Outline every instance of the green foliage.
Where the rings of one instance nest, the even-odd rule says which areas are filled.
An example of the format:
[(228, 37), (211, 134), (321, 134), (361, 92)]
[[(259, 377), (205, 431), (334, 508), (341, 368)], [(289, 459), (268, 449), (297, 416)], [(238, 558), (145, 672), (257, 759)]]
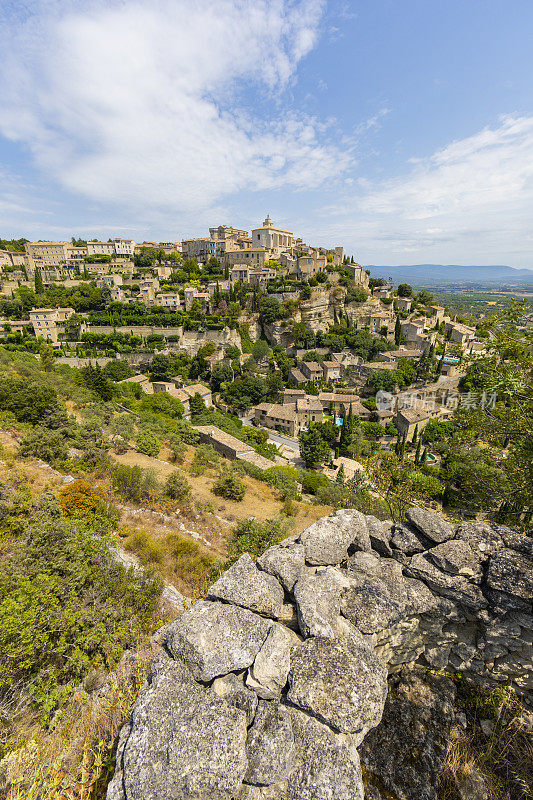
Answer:
[(0, 379), (0, 410), (12, 412), (18, 421), (35, 424), (42, 420), (57, 404), (57, 393), (51, 386), (39, 384), (34, 381), (17, 377), (2, 377)]
[(241, 520), (234, 529), (227, 546), (228, 558), (221, 571), (225, 569), (233, 563), (243, 554), (247, 552), (253, 557), (258, 557), (270, 547), (286, 538), (290, 529), (288, 524), (280, 519), (268, 519), (263, 522), (256, 520)]
[(214, 493), (227, 499), (239, 502), (244, 498), (246, 490), (246, 486), (239, 478), (231, 474), (220, 476), (220, 478), (215, 482), (213, 489)]
[(200, 394), (197, 391), (194, 396), (190, 398), (189, 404), (189, 408), (192, 422), (197, 421), (197, 418), (204, 414), (206, 410), (206, 406), (204, 400)]
[(62, 463), (67, 457), (67, 445), (64, 436), (61, 432), (42, 427), (37, 427), (25, 435), (20, 444), (19, 452), (22, 457), (31, 457), (40, 459), (48, 463), (55, 464)]
[(151, 432), (147, 430), (140, 430), (137, 437), (136, 444), (138, 452), (155, 458), (159, 455), (161, 448), (161, 443), (157, 437)]
[(154, 414), (161, 414), (169, 417), (173, 419), (182, 419), (184, 411), (182, 403), (176, 398), (166, 392), (163, 391), (148, 395), (143, 396), (141, 404), (141, 410), (146, 410)]
[(330, 483), (329, 479), (324, 474), (316, 472), (312, 470), (307, 470), (303, 472), (301, 479), (302, 489), (303, 492), (311, 494), (316, 494), (319, 488), (326, 486)]
[(115, 382), (128, 379), (135, 374), (127, 362), (119, 359), (113, 359), (104, 366), (102, 370), (105, 377)]
[(112, 383), (106, 377), (99, 365), (94, 366), (90, 365), (82, 368), (81, 373), (85, 386), (97, 394), (102, 400), (107, 401), (111, 400), (113, 393)]
[(201, 444), (196, 447), (193, 461), (191, 467), (191, 473), (197, 475), (203, 474), (208, 469), (216, 466), (220, 461), (220, 455), (211, 445), (205, 444)]
[(287, 466), (275, 466), (266, 470), (263, 475), (263, 480), (277, 491), (281, 500), (292, 499), (300, 499), (299, 481), (300, 477), (298, 472), (294, 468)]
[(413, 292), (412, 287), (408, 284), (399, 284), (397, 290), (398, 297), (409, 298), (413, 296)]
[(51, 496), (44, 496), (23, 536), (17, 541), (0, 574), (0, 692), (4, 694), (14, 686), (31, 699), (45, 720), (67, 699), (73, 688), (93, 668), (113, 669), (126, 647), (134, 647), (139, 636), (149, 628), (162, 586), (147, 574), (127, 571), (112, 559), (106, 540), (82, 526), (65, 521)]
[(160, 492), (160, 488), (155, 470), (145, 470), (138, 466), (131, 466), (120, 464), (114, 468), (111, 474), (111, 481), (113, 488), (124, 500), (136, 502), (138, 503), (145, 500), (153, 501), (158, 499)]
[(171, 499), (183, 502), (190, 500), (192, 491), (190, 485), (184, 476), (178, 471), (178, 470), (174, 470), (168, 477), (164, 485), (164, 494)]
[(327, 443), (323, 438), (319, 430), (313, 424), (308, 432), (301, 432), (299, 436), (300, 454), (304, 460), (308, 468), (316, 468), (331, 458), (331, 452)]

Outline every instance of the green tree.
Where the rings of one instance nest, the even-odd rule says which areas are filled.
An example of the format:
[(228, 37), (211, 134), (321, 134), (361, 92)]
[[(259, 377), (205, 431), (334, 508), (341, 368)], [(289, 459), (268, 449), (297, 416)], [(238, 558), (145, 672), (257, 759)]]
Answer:
[(409, 298), (413, 296), (413, 289), (409, 284), (403, 283), (398, 285), (397, 292), (399, 297)]
[(167, 381), (171, 376), (171, 362), (168, 356), (161, 354), (156, 354), (151, 361), (149, 368), (149, 373), (152, 381)]
[(399, 346), (400, 345), (402, 340), (402, 336), (401, 323), (399, 315), (396, 316), (394, 336), (395, 342), (395, 344)]
[(205, 403), (202, 397), (199, 393), (195, 393), (195, 395), (190, 399), (189, 403), (189, 407), (192, 421), (196, 417), (200, 416), (205, 413), (206, 409)]
[(331, 453), (329, 446), (322, 436), (319, 430), (312, 425), (308, 432), (301, 432), (299, 436), (300, 454), (304, 460), (308, 468), (315, 468), (319, 466), (330, 459)]
[(239, 502), (244, 498), (246, 490), (246, 486), (240, 479), (233, 475), (229, 474), (230, 475), (221, 476), (214, 485), (213, 489), (214, 493), (227, 499)]
[(190, 500), (192, 493), (190, 485), (186, 479), (179, 471), (175, 470), (168, 477), (164, 486), (164, 494), (171, 499), (183, 502)]
[(51, 344), (47, 343), (43, 343), (41, 346), (39, 351), (41, 364), (45, 372), (49, 372), (53, 371), (55, 360), (55, 352), (54, 348)]
[(161, 443), (152, 432), (145, 430), (141, 430), (138, 434), (136, 444), (138, 452), (155, 458), (159, 455), (161, 448)]
[(44, 293), (44, 286), (43, 282), (40, 268), (36, 266), (34, 279), (35, 283), (35, 290), (36, 294), (40, 294)]

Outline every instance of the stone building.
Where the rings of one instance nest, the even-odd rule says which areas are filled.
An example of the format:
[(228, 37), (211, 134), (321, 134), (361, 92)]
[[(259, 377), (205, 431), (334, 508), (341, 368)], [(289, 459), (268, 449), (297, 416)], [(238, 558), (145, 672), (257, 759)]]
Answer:
[(275, 227), (269, 216), (267, 216), (263, 223), (262, 227), (251, 230), (253, 246), (262, 247), (271, 254), (277, 256), (284, 250), (292, 248), (295, 243), (295, 238), (293, 233), (287, 230)]

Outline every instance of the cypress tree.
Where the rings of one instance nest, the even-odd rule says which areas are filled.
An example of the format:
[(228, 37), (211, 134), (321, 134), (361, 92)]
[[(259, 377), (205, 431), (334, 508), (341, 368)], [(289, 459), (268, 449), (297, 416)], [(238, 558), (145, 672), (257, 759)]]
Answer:
[(44, 292), (44, 287), (43, 283), (40, 269), (37, 267), (35, 270), (35, 293), (40, 294)]
[(427, 446), (425, 446), (423, 451), (421, 459), (422, 464), (424, 464), (425, 465), (427, 461)]
[(412, 442), (414, 445), (417, 441), (418, 435), (418, 424), (417, 425), (416, 423), (415, 428), (413, 433)]
[(407, 435), (407, 431), (408, 429), (406, 428), (403, 435), (401, 444), (400, 449), (400, 460), (402, 461), (404, 460), (406, 441)]
[(396, 316), (395, 326), (394, 337), (395, 343), (396, 345), (400, 345), (401, 341), (401, 324), (399, 315)]
[(418, 441), (414, 461), (415, 465), (418, 465), (420, 461), (421, 449), (421, 438), (419, 438)]

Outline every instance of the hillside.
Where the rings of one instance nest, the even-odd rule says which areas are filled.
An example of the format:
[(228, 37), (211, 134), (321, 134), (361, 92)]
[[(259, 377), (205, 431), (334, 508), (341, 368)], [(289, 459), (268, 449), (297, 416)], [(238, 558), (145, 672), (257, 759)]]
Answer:
[(533, 289), (533, 269), (520, 269), (507, 266), (444, 265), (435, 264), (383, 266), (367, 265), (373, 277), (391, 278), (394, 283), (406, 282), (416, 287), (423, 287), (443, 285), (468, 285), (502, 287), (502, 285)]

